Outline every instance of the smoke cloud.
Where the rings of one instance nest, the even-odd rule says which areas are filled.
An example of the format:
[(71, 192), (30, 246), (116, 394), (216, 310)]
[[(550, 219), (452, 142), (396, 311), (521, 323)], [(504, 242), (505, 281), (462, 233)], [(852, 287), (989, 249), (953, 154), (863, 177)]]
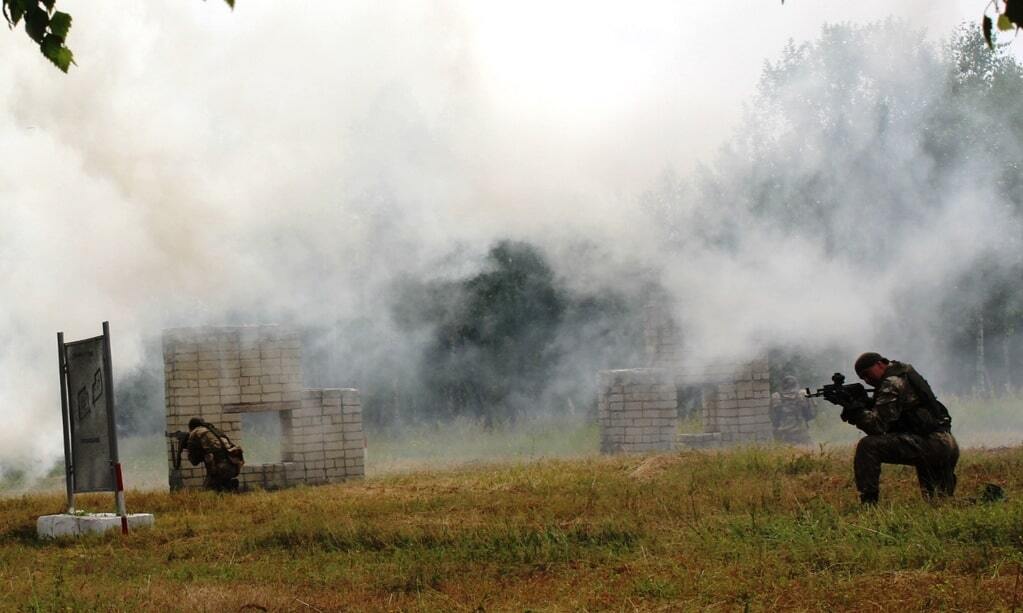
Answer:
[[(143, 342), (165, 327), (259, 320), (310, 325), (387, 312), (386, 289), (397, 276), (454, 277), (480, 266), (482, 252), (497, 238), (523, 239), (548, 246), (561, 276), (602, 277), (559, 255), (558, 244), (585, 238), (607, 251), (606, 276), (634, 265), (664, 272), (692, 346), (723, 355), (740, 354), (753, 342), (845, 343), (879, 334), (866, 314), (901, 288), (898, 267), (865, 268), (856, 259), (838, 258), (813, 233), (795, 237), (763, 220), (739, 218), (738, 240), (726, 249), (693, 239), (669, 256), (663, 248), (664, 225), (645, 213), (638, 197), (668, 168), (695, 185), (697, 162), (709, 162), (740, 125), (765, 60), (776, 58), (789, 38), (813, 39), (825, 21), (875, 21), (895, 10), (938, 38), (983, 7), (969, 0), (941, 10), (932, 2), (718, 3), (653, 2), (626, 10), (617, 3), (364, 2), (352, 4), (240, 2), (233, 13), (219, 2), (153, 2), (125, 7), (66, 1), (75, 20), (69, 42), (78, 62), (67, 76), (50, 67), (21, 31), (0, 36), (0, 197), (5, 215), (0, 231), (0, 464), (50, 464), (61, 452), (54, 336), (61, 329), (71, 339), (95, 335), (103, 319), (112, 321), (115, 376), (135, 367), (144, 355)], [(1010, 241), (996, 201), (970, 183), (948, 198), (970, 206), (945, 206), (926, 240), (896, 247), (891, 258), (941, 280), (956, 271), (933, 267), (933, 252), (951, 253), (965, 265), (991, 240)], [(683, 198), (678, 214), (687, 221), (728, 215)], [(873, 294), (862, 292), (868, 276)]]

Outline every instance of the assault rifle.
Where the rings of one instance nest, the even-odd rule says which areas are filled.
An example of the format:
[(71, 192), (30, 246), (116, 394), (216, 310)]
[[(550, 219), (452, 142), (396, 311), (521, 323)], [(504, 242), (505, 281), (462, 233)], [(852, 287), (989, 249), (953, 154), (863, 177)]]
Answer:
[(834, 373), (831, 378), (832, 384), (823, 386), (815, 392), (811, 392), (810, 388), (806, 388), (806, 394), (808, 398), (821, 397), (833, 404), (843, 407), (843, 415), (847, 412), (854, 412), (871, 407), (873, 403), (870, 393), (862, 384), (858, 383), (845, 384), (845, 377), (840, 373)]
[(187, 446), (187, 444), (189, 437), (189, 432), (176, 431), (174, 432), (165, 432), (166, 436), (172, 439), (172, 451), (173, 465), (174, 469), (181, 469), (182, 455)]

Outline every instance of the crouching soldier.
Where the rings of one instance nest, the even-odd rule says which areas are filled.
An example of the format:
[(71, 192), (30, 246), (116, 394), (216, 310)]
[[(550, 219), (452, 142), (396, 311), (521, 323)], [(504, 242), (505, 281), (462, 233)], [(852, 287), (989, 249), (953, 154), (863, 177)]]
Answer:
[(956, 485), (955, 470), (959, 456), (959, 448), (950, 431), (951, 421), (947, 409), (935, 396), (927, 381), (909, 364), (891, 361), (877, 353), (869, 352), (861, 355), (855, 362), (855, 370), (860, 378), (875, 388), (874, 399), (865, 406), (846, 406), (841, 414), (843, 420), (856, 426), (867, 434), (857, 444), (854, 459), (854, 469), (856, 485), (863, 503), (872, 504), (878, 500), (881, 468), (883, 463), (915, 466), (921, 491), (926, 498), (937, 496), (953, 496)]
[(770, 415), (775, 442), (796, 445), (812, 445), (812, 440), (809, 434), (808, 421), (815, 417), (814, 407), (811, 401), (799, 387), (797, 379), (793, 376), (789, 375), (783, 378), (780, 392), (773, 393), (771, 398)]
[(213, 425), (194, 417), (189, 422), (189, 434), (187, 442), (188, 459), (192, 465), (204, 464), (206, 471), (204, 486), (215, 491), (238, 491), (239, 485), (237, 477), (244, 462), (241, 448), (233, 444), (229, 438)]

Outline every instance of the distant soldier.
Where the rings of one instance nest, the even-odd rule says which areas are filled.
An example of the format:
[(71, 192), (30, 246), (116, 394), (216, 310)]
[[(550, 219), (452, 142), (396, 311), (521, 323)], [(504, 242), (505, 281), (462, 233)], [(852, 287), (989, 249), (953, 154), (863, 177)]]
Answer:
[(788, 375), (783, 378), (781, 391), (773, 393), (771, 398), (770, 415), (775, 442), (798, 445), (813, 445), (808, 430), (808, 422), (815, 417), (814, 407), (811, 400), (807, 398), (805, 392), (799, 388), (797, 380), (794, 376)]
[(881, 465), (885, 463), (915, 466), (921, 491), (925, 498), (953, 495), (956, 487), (955, 469), (959, 456), (959, 448), (950, 431), (951, 420), (946, 408), (935, 396), (927, 381), (909, 364), (891, 361), (876, 352), (861, 354), (855, 363), (855, 370), (862, 380), (875, 387), (874, 398), (864, 406), (845, 406), (841, 418), (868, 434), (857, 443), (854, 459), (855, 481), (862, 503), (872, 504), (878, 501)]
[(211, 424), (205, 422), (195, 416), (189, 422), (189, 436), (187, 442), (188, 459), (192, 465), (204, 464), (206, 471), (205, 488), (217, 491), (238, 491), (239, 485), (237, 477), (244, 462), (242, 457), (241, 448), (233, 444), (229, 438)]

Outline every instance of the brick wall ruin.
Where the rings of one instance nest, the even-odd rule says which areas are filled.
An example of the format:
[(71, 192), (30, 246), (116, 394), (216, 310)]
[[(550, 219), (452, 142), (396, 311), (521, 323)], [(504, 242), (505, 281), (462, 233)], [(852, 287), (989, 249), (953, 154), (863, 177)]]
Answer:
[[(246, 464), (238, 477), (242, 487), (271, 489), (301, 484), (331, 483), (364, 476), (365, 442), (359, 393), (354, 389), (302, 389), (302, 343), (297, 334), (275, 326), (174, 328), (164, 332), (163, 345), (165, 369), (166, 424), (168, 432), (187, 431), (188, 420), (197, 416), (219, 428), (244, 449), (246, 434), (242, 428), (242, 414), (275, 412), (280, 420), (281, 461), (263, 464)], [(168, 438), (169, 481), (172, 490), (202, 488), (204, 466), (193, 467), (186, 460), (175, 470), (173, 451)]]
[[(713, 447), (727, 444), (766, 443), (772, 440), (770, 417), (770, 378), (768, 361), (765, 356), (748, 362), (704, 362), (687, 358), (667, 300), (664, 296), (657, 296), (645, 307), (644, 338), (646, 353), (646, 368), (605, 371), (598, 374), (598, 418), (601, 436), (601, 451), (605, 453), (663, 451), (684, 447)], [(695, 401), (704, 432), (683, 434), (679, 432), (681, 404)]]

